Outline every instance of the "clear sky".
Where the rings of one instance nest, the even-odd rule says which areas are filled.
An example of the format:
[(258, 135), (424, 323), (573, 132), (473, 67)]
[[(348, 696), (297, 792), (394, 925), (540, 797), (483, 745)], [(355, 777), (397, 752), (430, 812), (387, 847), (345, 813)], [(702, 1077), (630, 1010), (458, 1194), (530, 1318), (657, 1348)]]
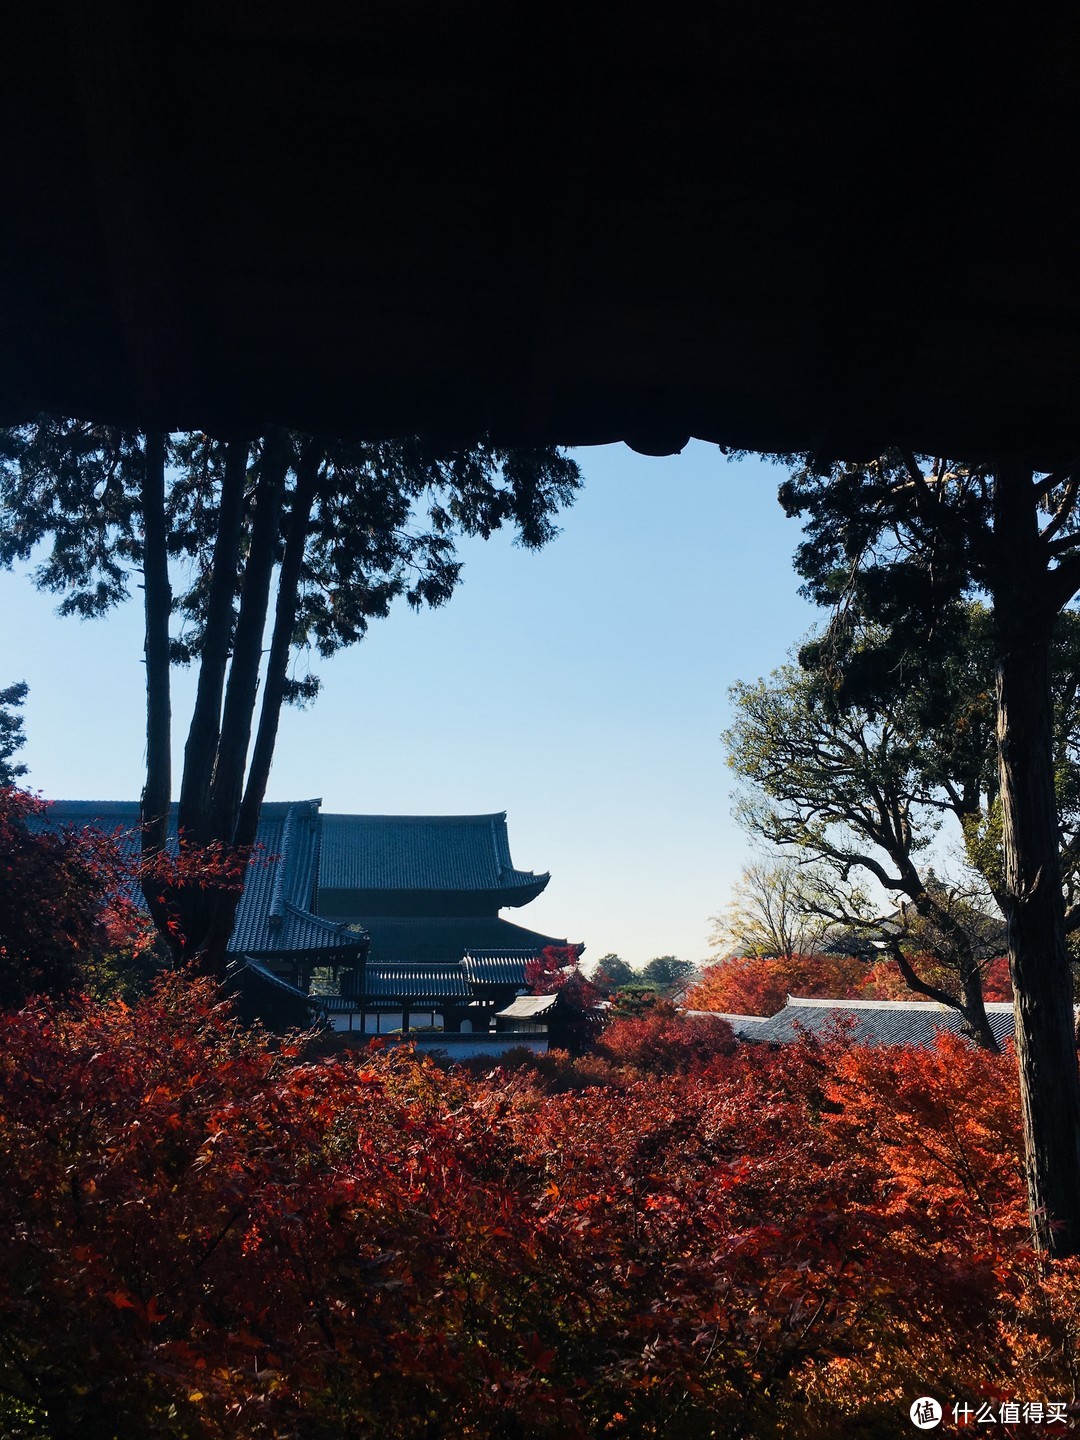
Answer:
[[(311, 710), (284, 714), (268, 798), (322, 798), (327, 811), (417, 814), (507, 811), (513, 859), (519, 868), (552, 872), (544, 896), (505, 917), (587, 945), (586, 962), (612, 950), (635, 965), (661, 953), (696, 961), (707, 958), (708, 917), (722, 908), (750, 850), (730, 816), (731, 781), (719, 737), (728, 720), (727, 687), (775, 668), (818, 617), (798, 594), (791, 558), (800, 533), (776, 503), (781, 470), (756, 458), (730, 462), (714, 447), (694, 442), (679, 457), (643, 458), (621, 445), (578, 450), (586, 482), (557, 539), (540, 553), (523, 552), (505, 536), (467, 545), (463, 585), (443, 610), (416, 615), (406, 608), (375, 624), (363, 644), (319, 665), (325, 691)], [(143, 677), (138, 605), (100, 622), (56, 618), (55, 597), (38, 595), (25, 576), (0, 574), (5, 624), (0, 686), (25, 678), (28, 783), (49, 798), (137, 798), (144, 759)], [(190, 689), (181, 679), (175, 698), (179, 754)]]

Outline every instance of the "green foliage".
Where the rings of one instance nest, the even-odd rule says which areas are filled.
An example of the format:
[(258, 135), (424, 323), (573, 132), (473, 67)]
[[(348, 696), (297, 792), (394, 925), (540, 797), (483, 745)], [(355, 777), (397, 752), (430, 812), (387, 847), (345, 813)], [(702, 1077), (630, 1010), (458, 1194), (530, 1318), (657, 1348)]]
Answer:
[[(801, 666), (786, 666), (765, 680), (735, 686), (732, 693), (735, 721), (725, 736), (732, 768), (748, 787), (738, 811), (750, 831), (791, 855), (783, 898), (790, 910), (846, 932), (864, 949), (872, 943), (887, 946), (913, 988), (959, 1005), (990, 1041), (981, 1011), (980, 968), (1001, 953), (1005, 937), (1000, 919), (986, 913), (1001, 896), (1000, 852), (987, 844), (997, 806), (997, 763), (992, 715), (987, 709), (986, 649), (976, 643), (987, 623), (982, 607), (965, 605), (957, 612), (967, 617), (970, 647), (952, 658), (939, 650), (938, 664), (904, 685), (878, 677), (872, 694), (865, 674), (848, 690), (819, 640), (803, 646)], [(953, 816), (969, 841), (967, 858), (984, 862), (977, 876), (958, 884), (945, 884), (934, 873), (927, 856), (947, 814)], [(944, 989), (912, 965), (911, 956), (928, 953), (952, 975)], [(848, 654), (857, 659), (880, 638), (872, 626), (848, 635)]]
[(657, 988), (642, 982), (620, 986), (612, 997), (612, 1009), (610, 1013), (612, 1018), (636, 1018), (646, 1015), (662, 1000)]
[(28, 687), (25, 682), (19, 682), (0, 691), (0, 786), (12, 785), (18, 777), (26, 774), (27, 768), (25, 764), (12, 761), (12, 756), (26, 742), (23, 730), (23, 717), (18, 713), (28, 693)]
[(697, 966), (692, 962), (682, 960), (670, 954), (653, 958), (641, 970), (641, 979), (644, 984), (650, 986), (663, 996), (668, 998), (679, 996), (696, 972)]
[(159, 937), (145, 932), (145, 927), (140, 925), (139, 941), (113, 945), (94, 957), (88, 965), (82, 978), (82, 987), (89, 997), (102, 1001), (118, 1000), (131, 1006), (149, 995), (158, 981), (170, 968), (170, 958)]
[(632, 983), (637, 979), (638, 973), (634, 968), (616, 954), (610, 953), (599, 958), (592, 969), (591, 978), (595, 986), (605, 995), (609, 996), (620, 987)]
[[(999, 591), (1014, 535), (997, 535), (994, 508), (997, 479), (992, 469), (889, 452), (867, 465), (836, 464), (821, 474), (810, 462), (798, 465), (779, 493), (786, 512), (802, 518), (805, 537), (795, 556), (806, 596), (832, 611), (830, 626), (800, 649), (799, 663), (819, 680), (817, 703), (837, 712), (889, 719), (913, 744), (920, 786), (938, 793), (961, 822), (970, 861), (997, 895), (1003, 892), (1004, 851), (998, 791), (996, 673), (1005, 625), (985, 600)], [(1027, 487), (1041, 568), (1033, 565), (1025, 595), (1052, 620), (1051, 689), (1055, 779), (1069, 929), (1080, 923), (1080, 616), (1067, 605), (1080, 579), (1080, 521), (1072, 477), (1052, 474)], [(1033, 612), (1030, 623), (1032, 642), (1038, 625)]]
[[(416, 437), (384, 442), (359, 442), (276, 434), (251, 442), (241, 527), (249, 535), (261, 478), (280, 455), (287, 466), (285, 485), (275, 499), (280, 555), (302, 472), (312, 472), (314, 496), (305, 523), (306, 538), (291, 638), (295, 651), (311, 647), (325, 657), (363, 637), (371, 620), (385, 615), (397, 597), (416, 608), (445, 604), (460, 578), (455, 539), (462, 534), (487, 537), (504, 524), (514, 524), (524, 547), (538, 548), (556, 533), (553, 514), (571, 501), (580, 481), (578, 466), (555, 448), (509, 450), (482, 443), (463, 450), (444, 449)], [(36, 422), (0, 433), (0, 562), (9, 566), (48, 546), (34, 573), (38, 586), (62, 595), (60, 613), (97, 616), (128, 598), (143, 557), (143, 482), (145, 462), (141, 435), (69, 419), (41, 416)], [(175, 660), (186, 664), (201, 655), (226, 479), (228, 445), (197, 431), (168, 437), (169, 480), (165, 512), (170, 555), (188, 577), (172, 601), (181, 627), (172, 644)], [(244, 546), (232, 553), (237, 601), (243, 580)], [(311, 681), (295, 681), (289, 698), (311, 699)]]

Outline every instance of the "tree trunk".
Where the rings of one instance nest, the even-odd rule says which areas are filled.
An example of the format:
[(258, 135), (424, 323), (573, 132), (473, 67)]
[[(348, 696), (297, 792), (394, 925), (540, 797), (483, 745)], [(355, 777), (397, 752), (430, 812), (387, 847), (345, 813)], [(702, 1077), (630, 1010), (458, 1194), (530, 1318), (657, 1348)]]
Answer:
[(1005, 860), (1005, 900), (1016, 1014), (1016, 1044), (1026, 1151), (1027, 1185), (1034, 1243), (1055, 1258), (1080, 1253), (1080, 1084), (1074, 1030), (1071, 970), (1066, 945), (1052, 746), (1053, 706), (1050, 682), (1050, 642), (1057, 607), (1047, 599), (1046, 560), (1040, 548), (1030, 473), (1005, 465), (997, 472), (995, 488), (995, 533), (998, 543), (993, 592), (997, 639), (998, 746)]
[(903, 956), (899, 942), (893, 942), (892, 949), (902, 975), (909, 987), (954, 1007), (961, 1013), (980, 1047), (999, 1054), (1000, 1049), (986, 1013), (981, 971), (968, 933), (949, 911), (936, 901), (917, 874), (909, 854), (892, 854), (904, 880), (904, 891), (911, 898), (919, 915), (942, 931), (950, 948), (950, 963), (955, 965), (960, 982), (962, 1001), (956, 1002), (944, 992), (919, 980), (913, 969)]
[(284, 696), (297, 613), (299, 586), (308, 539), (308, 526), (316, 489), (320, 458), (314, 447), (309, 447), (297, 464), (297, 481), (290, 510), (289, 531), (279, 577), (275, 617), (254, 747), (236, 832), (237, 843), (248, 846), (254, 843), (260, 809), (268, 782)]
[[(245, 854), (255, 842), (259, 816), (268, 781), (284, 695), (296, 618), (298, 593), (318, 470), (318, 454), (311, 449), (297, 464), (297, 482), (292, 496), (286, 545), (279, 573), (274, 625), (261, 695), (259, 721), (245, 789), (233, 830), (232, 842)], [(201, 942), (201, 965), (212, 973), (224, 974), (229, 942), (240, 897), (236, 891), (215, 891)]]
[(282, 498), (291, 456), (286, 436), (275, 434), (266, 437), (256, 492), (250, 547), (246, 562), (222, 722), (211, 803), (212, 836), (232, 845), (240, 804), (256, 702), (271, 584), (279, 536)]
[(960, 968), (960, 978), (964, 1002), (963, 1013), (979, 1045), (992, 1053), (1000, 1053), (1000, 1047), (992, 1028), (986, 1010), (981, 971), (973, 957), (967, 957)]
[(168, 568), (165, 508), (165, 435), (155, 433), (146, 435), (142, 491), (143, 535), (144, 641), (147, 699), (147, 734), (146, 777), (141, 806), (141, 854), (144, 871), (142, 885), (144, 896), (160, 932), (168, 936), (168, 903), (162, 899), (163, 876), (153, 874), (158, 860), (166, 851), (171, 793), (171, 716), (169, 633), (172, 599)]
[(232, 639), (235, 593), (243, 524), (244, 496), (249, 448), (247, 440), (232, 439), (227, 446), (204, 632), (198, 669), (197, 692), (186, 743), (179, 806), (179, 827), (193, 845), (204, 845), (214, 838), (210, 832), (211, 787), (220, 735), (222, 701)]
[[(291, 457), (287, 438), (279, 433), (267, 437), (260, 462), (251, 532), (217, 743), (214, 748), (209, 810), (198, 829), (198, 844), (217, 842), (226, 856), (237, 847), (236, 830), (259, 681), (263, 642), (280, 527), (282, 493)], [(178, 919), (183, 938), (183, 956), (204, 973), (223, 979), (227, 962), (227, 949), (241, 893), (234, 884), (216, 884), (209, 878), (179, 891)], [(192, 763), (202, 768), (209, 753), (201, 746), (192, 752)], [(237, 857), (242, 865), (247, 857), (243, 848)]]
[(962, 972), (961, 977), (964, 999), (960, 1001), (939, 987), (923, 980), (906, 957), (898, 940), (891, 938), (888, 943), (894, 962), (909, 989), (957, 1012), (964, 1018), (980, 1046), (996, 1054), (1000, 1048), (991, 1028), (986, 1014), (980, 975), (976, 972), (973, 985), (970, 976)]

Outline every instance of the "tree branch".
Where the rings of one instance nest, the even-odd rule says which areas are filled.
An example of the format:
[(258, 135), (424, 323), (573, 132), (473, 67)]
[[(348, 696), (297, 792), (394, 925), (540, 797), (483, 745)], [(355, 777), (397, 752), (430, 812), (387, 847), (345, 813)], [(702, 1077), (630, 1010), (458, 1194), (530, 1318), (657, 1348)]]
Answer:
[(1070, 472), (1065, 483), (1062, 497), (1052, 514), (1048, 525), (1041, 531), (1044, 542), (1050, 542), (1066, 522), (1074, 508), (1080, 488), (1080, 468)]
[(946, 992), (920, 978), (904, 954), (898, 940), (890, 938), (888, 943), (891, 954), (909, 988), (957, 1011), (964, 1014), (964, 1008), (961, 1002)]
[(1033, 486), (1036, 502), (1044, 499), (1055, 489), (1067, 480), (1071, 473), (1070, 469), (1053, 471), (1045, 476), (1042, 481), (1035, 482)]
[(1047, 573), (1050, 587), (1051, 603), (1059, 610), (1063, 609), (1080, 589), (1080, 554), (1074, 552), (1062, 557), (1054, 568)]

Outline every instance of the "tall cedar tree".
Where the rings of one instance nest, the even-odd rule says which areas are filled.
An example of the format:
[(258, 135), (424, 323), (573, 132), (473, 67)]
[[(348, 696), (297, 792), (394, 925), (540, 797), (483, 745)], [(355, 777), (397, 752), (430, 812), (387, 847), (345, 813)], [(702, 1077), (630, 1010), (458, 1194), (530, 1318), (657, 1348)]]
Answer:
[(1080, 589), (1080, 467), (1042, 474), (1013, 456), (990, 466), (891, 451), (868, 463), (798, 463), (780, 491), (787, 513), (804, 517), (805, 537), (796, 558), (810, 598), (835, 608), (833, 629), (842, 662), (844, 632), (864, 623), (881, 626), (880, 664), (911, 676), (949, 647), (970, 598), (989, 597), (1004, 868), (1001, 897), (1008, 925), (1030, 1214), (1035, 1244), (1053, 1256), (1080, 1253), (1080, 1079), (1075, 1042), (1054, 761), (1051, 644), (1057, 618)]
[(40, 417), (35, 423), (0, 432), (0, 563), (26, 562), (46, 550), (34, 573), (38, 587), (61, 594), (60, 613), (99, 617), (128, 598), (133, 579), (143, 588), (147, 698), (147, 762), (142, 804), (143, 890), (154, 920), (180, 960), (194, 960), (205, 973), (221, 976), (238, 900), (236, 885), (162, 883), (152, 863), (166, 854), (172, 795), (170, 672), (175, 664), (195, 664), (198, 678), (179, 787), (180, 849), (216, 847), (243, 856), (252, 846), (268, 780), (282, 705), (313, 699), (319, 682), (294, 668), (299, 655), (312, 648), (324, 657), (362, 638), (371, 619), (383, 617), (400, 596), (415, 608), (445, 604), (461, 576), (455, 541), (462, 535), (487, 537), (505, 523), (515, 524), (522, 545), (537, 549), (556, 533), (552, 517), (571, 501), (580, 482), (577, 464), (555, 448), (503, 450), (486, 443), (455, 451), (412, 438), (376, 443), (310, 437), (282, 430), (219, 439), (200, 433), (142, 435), (70, 419)]

